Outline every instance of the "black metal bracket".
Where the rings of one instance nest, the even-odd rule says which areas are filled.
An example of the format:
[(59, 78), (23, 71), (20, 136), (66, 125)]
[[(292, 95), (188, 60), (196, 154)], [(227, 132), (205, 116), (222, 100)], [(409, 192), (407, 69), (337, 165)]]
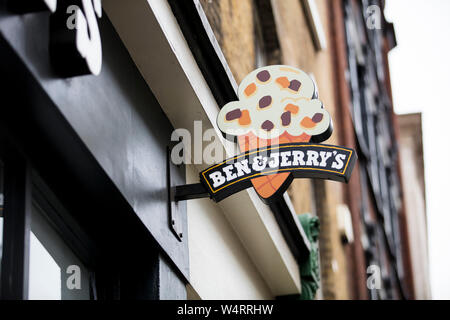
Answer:
[[(297, 260), (298, 261), (306, 261), (310, 253), (311, 245), (302, 227), (299, 222), (294, 221), (296, 214), (283, 197), (283, 196), (280, 197), (272, 198), (267, 203), (274, 215), (286, 241), (291, 251)], [(193, 183), (195, 184), (190, 184), (175, 186), (169, 188), (169, 211), (171, 215), (170, 218), (172, 222), (171, 228), (175, 233), (181, 242), (183, 236), (179, 237), (179, 227), (175, 209), (179, 201), (183, 201), (195, 199), (207, 198), (211, 198), (208, 190), (203, 183)], [(168, 168), (174, 164), (168, 164)], [(168, 174), (170, 180), (170, 168)]]
[(174, 199), (176, 202), (181, 201), (196, 199), (205, 198), (210, 198), (209, 194), (207, 190), (202, 183), (197, 183), (193, 184), (190, 184), (178, 186), (175, 187), (175, 192)]
[(179, 201), (182, 201), (210, 197), (208, 192), (204, 185), (200, 183), (183, 185), (177, 186), (173, 186), (175, 179), (172, 178), (172, 173), (179, 169), (171, 160), (171, 148), (167, 147), (166, 169), (167, 189), (167, 201), (169, 217), (169, 227), (177, 239), (181, 242), (183, 241), (183, 229), (182, 220)]
[(176, 169), (176, 165), (173, 164), (170, 158), (171, 151), (169, 147), (167, 149), (167, 157), (166, 161), (167, 165), (167, 192), (169, 220), (169, 227), (172, 231), (176, 238), (181, 242), (183, 241), (183, 235), (182, 231), (183, 229), (181, 215), (179, 211), (178, 204), (175, 198), (175, 187), (172, 186), (172, 182), (171, 171)]

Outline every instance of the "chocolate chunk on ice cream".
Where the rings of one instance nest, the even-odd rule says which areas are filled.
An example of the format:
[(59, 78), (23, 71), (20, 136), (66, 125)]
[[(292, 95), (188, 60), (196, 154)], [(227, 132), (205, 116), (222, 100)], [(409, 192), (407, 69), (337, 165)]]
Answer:
[(290, 80), (290, 84), (288, 88), (294, 91), (298, 92), (301, 86), (301, 85), (300, 81), (296, 80), (292, 80), (291, 82)]
[(282, 125), (284, 126), (288, 126), (291, 122), (291, 112), (287, 111), (285, 112), (281, 115), (281, 117)]
[(240, 109), (234, 109), (226, 114), (226, 120), (228, 121), (232, 121), (240, 118), (242, 114), (242, 113)]
[(263, 82), (268, 82), (266, 81), (270, 80), (271, 76), (269, 72), (270, 71), (264, 70), (260, 72), (256, 75), (256, 76), (259, 81), (265, 83)]
[(266, 120), (266, 122), (265, 120), (261, 126), (262, 129), (267, 131), (271, 131), (274, 127), (274, 125), (270, 120)]
[(319, 113), (317, 113), (312, 117), (312, 121), (315, 123), (319, 123), (323, 118), (323, 114)]
[(272, 97), (269, 95), (267, 96), (262, 97), (259, 101), (259, 108), (263, 109), (264, 108), (269, 107), (272, 103)]

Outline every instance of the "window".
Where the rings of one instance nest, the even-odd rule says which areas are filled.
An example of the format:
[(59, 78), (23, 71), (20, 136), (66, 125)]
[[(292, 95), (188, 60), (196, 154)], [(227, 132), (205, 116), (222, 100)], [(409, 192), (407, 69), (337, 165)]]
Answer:
[[(37, 300), (88, 300), (96, 296), (94, 276), (86, 266), (87, 262), (92, 265), (92, 247), (86, 245), (86, 236), (78, 224), (35, 171), (31, 167), (27, 159), (12, 145), (8, 142), (0, 145), (1, 156), (0, 165), (0, 277), (1, 299), (18, 300), (24, 299)], [(4, 193), (8, 200), (4, 203)]]
[(267, 65), (267, 58), (266, 53), (265, 42), (263, 36), (262, 26), (259, 17), (258, 13), (255, 6), (254, 7), (253, 13), (254, 21), (254, 39), (255, 61), (255, 68), (258, 68), (263, 67)]
[(78, 257), (58, 233), (51, 223), (43, 209), (42, 210), (36, 202), (32, 205), (31, 218), (30, 244), (29, 269), (29, 299), (33, 300), (37, 299), (42, 300), (90, 300), (90, 295), (89, 271), (84, 265)]
[(325, 50), (327, 46), (327, 43), (324, 28), (321, 22), (319, 12), (315, 0), (303, 0), (302, 2), (304, 6), (305, 11), (310, 27), (311, 34), (313, 39), (316, 50), (320, 51), (321, 50)]
[(253, 0), (253, 17), (255, 48), (255, 68), (258, 68), (267, 65), (281, 64), (281, 51), (277, 32), (277, 28), (271, 1), (269, 0)]

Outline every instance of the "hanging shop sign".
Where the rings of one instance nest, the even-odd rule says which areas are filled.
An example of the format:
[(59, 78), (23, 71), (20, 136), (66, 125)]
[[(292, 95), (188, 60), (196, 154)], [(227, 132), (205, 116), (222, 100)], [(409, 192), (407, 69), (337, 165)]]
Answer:
[(275, 65), (257, 69), (248, 75), (239, 86), (238, 93), (239, 100), (226, 104), (218, 114), (217, 123), (225, 137), (238, 143), (241, 154), (214, 165), (200, 173), (201, 185), (191, 185), (178, 187), (175, 195), (179, 200), (207, 196), (216, 201), (220, 201), (237, 192), (253, 187), (263, 201), (282, 196), (295, 178), (315, 178), (332, 180), (342, 182), (348, 182), (357, 159), (355, 151), (345, 147), (320, 144), (331, 136), (333, 129), (331, 117), (318, 98), (317, 89), (314, 82), (309, 75), (298, 69), (289, 66)]
[(57, 73), (63, 77), (71, 77), (90, 74), (97, 75), (100, 73), (102, 64), (102, 50), (100, 34), (97, 19), (102, 16), (101, 0), (7, 0), (7, 6), (10, 11), (21, 14), (43, 11), (50, 11), (50, 31), (49, 50), (51, 63)]

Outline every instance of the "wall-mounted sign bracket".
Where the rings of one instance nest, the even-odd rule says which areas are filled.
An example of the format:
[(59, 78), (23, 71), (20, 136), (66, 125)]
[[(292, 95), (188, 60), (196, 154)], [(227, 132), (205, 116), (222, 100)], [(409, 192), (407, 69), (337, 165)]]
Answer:
[(286, 174), (285, 182), (268, 198), (261, 197), (264, 202), (269, 203), (268, 199), (281, 197), (295, 178), (303, 178), (324, 179), (342, 182), (348, 182), (357, 158), (355, 151), (348, 148), (321, 144), (301, 143), (288, 143), (260, 148), (256, 150), (247, 151), (204, 170), (199, 175), (200, 183), (176, 186), (173, 192), (175, 201), (189, 200), (208, 197), (217, 202), (252, 186), (252, 180), (259, 177), (265, 177), (276, 174)]
[(209, 198), (210, 196), (207, 189), (206, 188), (202, 183), (196, 183), (194, 184), (190, 184), (178, 186), (175, 187), (175, 191), (174, 200), (176, 201), (180, 201), (196, 199), (205, 198)]
[[(288, 174), (284, 184), (279, 187), (277, 192), (267, 199), (261, 198), (267, 203), (270, 198), (281, 197), (295, 178), (301, 178), (324, 179), (342, 182), (348, 182), (357, 158), (355, 151), (346, 147), (307, 143), (288, 143), (248, 151), (217, 164), (205, 170), (200, 173), (200, 183), (189, 184), (175, 187), (173, 199), (177, 201), (205, 198), (209, 197), (216, 202), (220, 201), (236, 193), (252, 186), (251, 180), (257, 177), (266, 177), (270, 175), (284, 173)], [(270, 163), (276, 163), (279, 165), (270, 167)]]
[[(173, 200), (178, 201), (195, 199), (208, 197), (217, 202), (252, 186), (251, 180), (257, 177), (266, 177), (270, 175), (284, 173), (288, 174), (283, 185), (279, 186), (278, 191), (268, 199), (262, 198), (267, 204), (270, 198), (281, 197), (287, 189), (294, 178), (305, 178), (324, 179), (342, 182), (348, 182), (357, 158), (355, 151), (349, 148), (321, 144), (301, 143), (290, 143), (266, 147), (248, 151), (208, 168), (200, 173), (200, 183), (176, 186), (174, 191)], [(279, 165), (270, 167), (271, 163), (276, 163)]]
[(174, 180), (171, 173), (175, 171), (177, 168), (172, 162), (170, 158), (171, 151), (170, 148), (167, 148), (167, 157), (166, 161), (167, 165), (167, 171), (166, 175), (167, 181), (167, 203), (169, 216), (168, 217), (169, 223), (169, 227), (173, 233), (176, 238), (181, 242), (183, 241), (183, 236), (182, 229), (183, 231), (182, 218), (182, 211), (180, 205), (176, 199), (176, 188), (179, 188), (173, 186), (175, 178)]

